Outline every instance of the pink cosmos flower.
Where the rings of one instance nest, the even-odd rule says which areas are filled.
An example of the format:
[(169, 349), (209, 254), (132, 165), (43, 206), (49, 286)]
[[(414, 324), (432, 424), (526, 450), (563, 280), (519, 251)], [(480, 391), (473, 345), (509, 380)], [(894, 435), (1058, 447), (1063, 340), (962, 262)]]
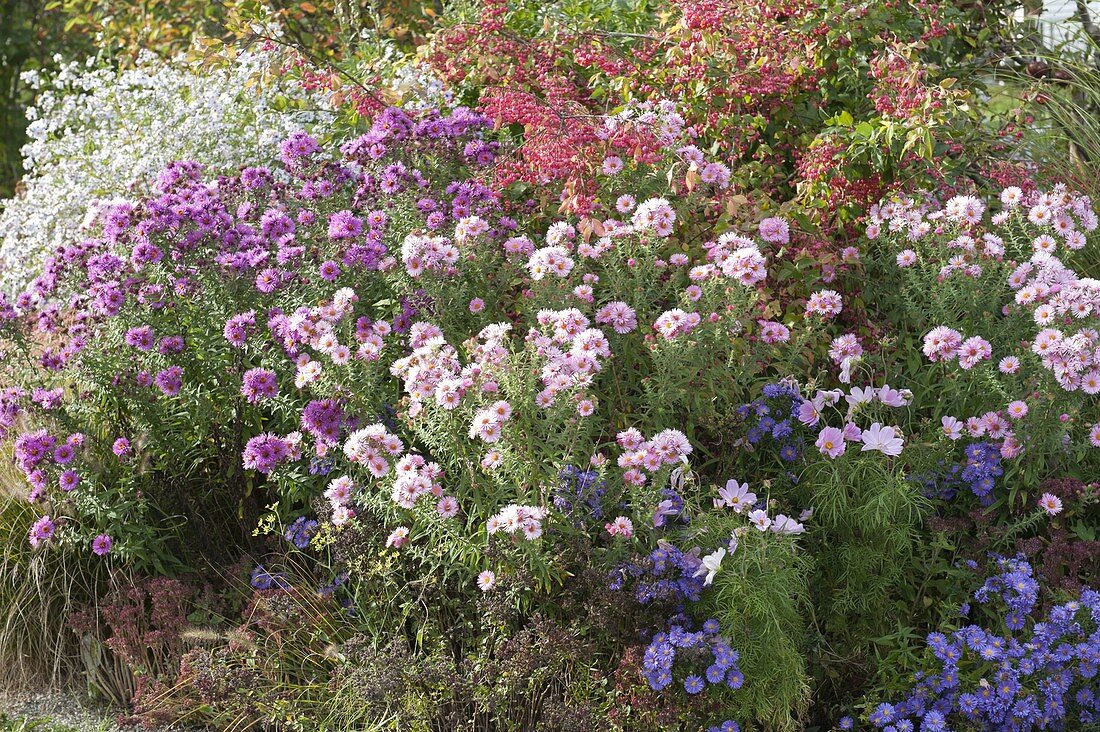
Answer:
[(804, 400), (800, 405), (797, 417), (801, 423), (811, 427), (816, 425), (819, 421), (820, 417), (820, 411), (813, 401), (809, 400)]
[(821, 430), (815, 443), (822, 454), (834, 459), (844, 454), (846, 449), (846, 445), (843, 432), (835, 427), (826, 427)]
[(849, 422), (843, 426), (843, 435), (845, 440), (849, 442), (856, 442), (861, 440), (862, 436), (862, 430), (853, 423)]
[(755, 504), (757, 500), (756, 494), (749, 491), (747, 483), (740, 484), (734, 479), (730, 479), (724, 487), (718, 490), (719, 498), (714, 500), (715, 508), (726, 507), (732, 508), (736, 513), (740, 513)]
[(876, 450), (892, 456), (900, 455), (904, 444), (903, 439), (897, 436), (895, 429), (876, 422), (862, 432), (861, 440), (864, 444), (860, 451), (867, 451)]
[(770, 528), (772, 532), (779, 534), (790, 535), (795, 535), (804, 533), (805, 529), (804, 525), (798, 521), (783, 514), (777, 514)]
[(766, 531), (772, 526), (772, 520), (767, 515), (765, 511), (757, 509), (751, 512), (748, 517), (749, 519), (758, 530), (762, 531)]
[(957, 440), (961, 437), (964, 424), (952, 416), (945, 416), (941, 418), (941, 424), (944, 435), (951, 440)]

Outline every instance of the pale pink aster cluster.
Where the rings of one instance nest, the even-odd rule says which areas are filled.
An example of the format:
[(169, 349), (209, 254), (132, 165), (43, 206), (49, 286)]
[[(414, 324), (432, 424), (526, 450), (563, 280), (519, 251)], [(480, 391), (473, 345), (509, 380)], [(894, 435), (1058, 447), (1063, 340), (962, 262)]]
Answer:
[(1000, 441), (1000, 450), (1002, 458), (1009, 459), (1018, 456), (1024, 447), (1016, 435), (1009, 419), (1019, 420), (1029, 412), (1025, 402), (1015, 401), (1008, 405), (1004, 414), (996, 410), (989, 411), (979, 416), (972, 416), (963, 421), (951, 415), (941, 416), (941, 432), (948, 439), (954, 441), (966, 436), (972, 439), (987, 438), (994, 441)]
[(566, 278), (574, 267), (574, 261), (565, 247), (559, 246), (549, 246), (535, 250), (530, 256), (526, 266), (533, 280), (538, 281), (549, 275), (554, 275), (559, 278)]
[(637, 319), (635, 310), (626, 303), (621, 301), (614, 301), (606, 304), (599, 309), (595, 316), (595, 321), (602, 325), (608, 325), (618, 334), (622, 335), (630, 332), (637, 328)]
[(852, 360), (860, 358), (863, 354), (863, 350), (858, 338), (855, 334), (848, 333), (837, 337), (831, 342), (828, 353), (830, 357), (836, 364), (841, 365), (844, 360)]
[(529, 255), (533, 253), (535, 249), (533, 242), (525, 235), (507, 238), (502, 244), (505, 253), (512, 255)]
[(533, 327), (529, 332), (526, 341), (534, 346), (536, 354), (546, 360), (539, 373), (544, 387), (536, 396), (536, 405), (545, 408), (551, 407), (561, 392), (572, 389), (582, 389), (590, 385), (596, 373), (602, 369), (602, 360), (611, 357), (610, 346), (605, 335), (598, 329), (590, 328), (588, 318), (576, 308), (558, 311), (542, 310), (536, 315), (539, 325), (550, 330), (552, 334), (546, 335)]
[(769, 344), (784, 343), (788, 342), (791, 334), (789, 328), (784, 324), (774, 321), (766, 321), (762, 320), (757, 322), (761, 328), (760, 337), (762, 341)]
[(807, 316), (815, 315), (826, 319), (830, 319), (839, 315), (842, 310), (843, 304), (843, 300), (840, 294), (832, 290), (823, 290), (814, 293), (810, 296), (806, 304), (805, 311)]
[(480, 410), (475, 415), (467, 433), (471, 439), (478, 438), (487, 443), (495, 443), (500, 439), (504, 425), (509, 421), (512, 415), (512, 406), (505, 400), (499, 400)]
[(671, 235), (676, 218), (676, 214), (670, 202), (663, 198), (650, 198), (638, 205), (633, 214), (631, 220), (634, 227), (640, 231), (651, 231), (659, 237), (666, 237)]
[(457, 246), (444, 236), (430, 236), (414, 233), (404, 237), (401, 248), (401, 260), (408, 275), (414, 278), (419, 278), (427, 271), (445, 273), (451, 273), (461, 254)]
[(352, 501), (356, 488), (354, 481), (349, 476), (345, 475), (332, 480), (324, 492), (323, 495), (330, 503), (334, 511), (347, 506)]
[(490, 227), (489, 223), (479, 216), (474, 215), (465, 217), (459, 220), (455, 227), (455, 242), (464, 242), (471, 239), (474, 239), (488, 231)]
[[(1100, 315), (1100, 281), (1090, 278), (1080, 278), (1055, 257), (1037, 253), (1030, 260), (1019, 265), (1009, 277), (1009, 284), (1015, 291), (1015, 303), (1022, 307), (1031, 308), (1036, 325), (1045, 326), (1057, 323), (1063, 326)], [(1043, 327), (1033, 338), (1030, 348), (1063, 389), (1091, 394), (1100, 393), (1100, 336), (1094, 327), (1081, 328), (1075, 332), (1067, 328)]]
[(524, 505), (510, 504), (487, 520), (486, 527), (489, 534), (495, 534), (501, 532), (512, 534), (522, 534), (527, 540), (532, 541), (541, 537), (543, 533), (543, 521), (547, 515), (546, 509), (541, 507)]
[(391, 532), (385, 544), (387, 548), (394, 548), (398, 549), (409, 543), (410, 539), (410, 529), (405, 526), (399, 526)]
[(760, 238), (769, 243), (787, 244), (790, 239), (790, 227), (786, 220), (778, 217), (770, 217), (762, 220), (759, 225)]
[(366, 467), (372, 475), (378, 478), (384, 477), (390, 470), (390, 459), (400, 456), (404, 450), (404, 445), (398, 436), (389, 432), (383, 424), (376, 423), (352, 432), (345, 441), (343, 450), (347, 458), (353, 463)]
[(656, 473), (663, 465), (671, 465), (683, 462), (692, 451), (692, 447), (686, 436), (678, 430), (668, 429), (657, 434), (649, 441), (634, 427), (616, 434), (616, 441), (624, 451), (618, 459), (618, 466), (624, 469), (623, 479), (627, 484), (642, 485), (647, 481), (647, 473)]
[(419, 454), (411, 453), (401, 458), (396, 464), (395, 477), (391, 498), (399, 506), (406, 509), (413, 508), (421, 497), (428, 496), (441, 499), (443, 493), (440, 481), (443, 471), (437, 463), (429, 462)]
[(688, 313), (678, 308), (673, 308), (661, 314), (653, 324), (653, 329), (666, 340), (673, 340), (679, 336), (686, 335), (693, 331), (702, 321), (701, 316), (695, 312)]
[(992, 355), (992, 348), (988, 341), (979, 336), (965, 338), (957, 331), (946, 326), (937, 326), (924, 336), (922, 349), (923, 353), (933, 362), (958, 360), (959, 366), (967, 371), (982, 361), (990, 359)]
[(716, 269), (726, 276), (737, 280), (745, 286), (752, 286), (764, 280), (767, 275), (767, 260), (753, 240), (730, 231), (721, 235), (716, 242), (705, 245), (709, 266), (705, 265), (693, 273), (692, 280), (702, 281), (710, 278)]

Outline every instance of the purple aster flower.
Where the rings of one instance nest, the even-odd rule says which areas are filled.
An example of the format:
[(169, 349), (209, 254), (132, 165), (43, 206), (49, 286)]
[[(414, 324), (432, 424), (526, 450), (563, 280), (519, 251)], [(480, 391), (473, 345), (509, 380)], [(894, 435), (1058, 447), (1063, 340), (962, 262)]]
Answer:
[(75, 489), (80, 483), (80, 476), (74, 471), (70, 470), (66, 470), (59, 476), (59, 484), (62, 490), (66, 492), (69, 492)]
[(146, 325), (129, 329), (125, 335), (124, 339), (126, 344), (141, 351), (151, 351), (154, 345), (154, 334), (153, 330), (150, 326)]
[(92, 541), (92, 552), (98, 556), (104, 556), (110, 552), (113, 542), (111, 537), (107, 534), (103, 533), (96, 536)]
[(49, 541), (53, 537), (56, 527), (49, 515), (44, 515), (35, 522), (29, 532), (29, 541), (32, 547), (37, 548), (41, 542)]
[(329, 216), (328, 234), (331, 239), (338, 239), (355, 238), (363, 231), (363, 222), (355, 216), (351, 210), (343, 210), (335, 213)]
[(250, 403), (256, 403), (263, 399), (274, 398), (278, 393), (278, 388), (275, 372), (260, 368), (253, 368), (245, 373), (243, 377), (242, 393)]
[(242, 455), (243, 465), (246, 469), (256, 470), (268, 475), (277, 465), (290, 457), (290, 445), (286, 440), (274, 434), (264, 433), (251, 438), (246, 445)]
[(170, 397), (175, 396), (179, 393), (182, 387), (182, 368), (178, 366), (172, 366), (161, 371), (155, 376), (154, 383), (165, 395)]

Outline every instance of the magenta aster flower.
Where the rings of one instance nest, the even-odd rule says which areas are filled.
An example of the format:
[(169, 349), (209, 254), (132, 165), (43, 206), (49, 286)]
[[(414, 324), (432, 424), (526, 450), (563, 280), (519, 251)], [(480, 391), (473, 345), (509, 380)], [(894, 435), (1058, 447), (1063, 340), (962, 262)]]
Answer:
[(254, 368), (244, 373), (241, 391), (249, 403), (256, 403), (263, 399), (274, 398), (278, 393), (278, 386), (276, 380), (276, 374), (272, 371), (260, 368)]
[(56, 527), (54, 523), (49, 515), (44, 515), (35, 522), (29, 532), (29, 542), (32, 547), (37, 547), (43, 542), (48, 541), (53, 537)]
[(125, 438), (119, 437), (121, 438), (116, 439), (112, 446), (112, 451), (117, 457), (124, 458), (130, 455), (132, 450), (130, 442)]
[(59, 482), (61, 489), (66, 492), (69, 492), (75, 489), (80, 483), (80, 477), (75, 471), (67, 470), (60, 475)]
[(331, 239), (339, 239), (354, 238), (361, 234), (363, 229), (363, 222), (358, 218), (349, 209), (332, 214), (329, 218), (328, 234)]
[(92, 552), (98, 556), (104, 556), (110, 552), (113, 543), (112, 539), (109, 535), (104, 533), (96, 536), (92, 541)]

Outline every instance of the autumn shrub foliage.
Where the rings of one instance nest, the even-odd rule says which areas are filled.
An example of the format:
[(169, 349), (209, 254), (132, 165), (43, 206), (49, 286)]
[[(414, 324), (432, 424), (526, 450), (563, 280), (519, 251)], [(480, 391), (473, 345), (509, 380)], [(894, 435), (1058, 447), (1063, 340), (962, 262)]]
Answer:
[[(10, 531), (25, 562), (62, 554), (90, 571), (84, 606), (67, 618), (93, 686), (147, 724), (185, 720), (213, 728), (522, 730), (1077, 729), (1097, 719), (1096, 470), (1100, 445), (1100, 283), (1088, 275), (1099, 220), (1090, 198), (1064, 185), (1046, 185), (998, 153), (1003, 126), (979, 123), (968, 68), (978, 10), (935, 5), (682, 2), (585, 15), (566, 5), (484, 2), (441, 20), (427, 45), (405, 104), (373, 107), (332, 96), (333, 118), (270, 143), (233, 172), (195, 159), (170, 162), (149, 186), (92, 208), (81, 230), (36, 266), (31, 284), (0, 296), (0, 437), (12, 463), (12, 493), (30, 505)], [(308, 68), (301, 53), (282, 68), (317, 95), (332, 68)]]

